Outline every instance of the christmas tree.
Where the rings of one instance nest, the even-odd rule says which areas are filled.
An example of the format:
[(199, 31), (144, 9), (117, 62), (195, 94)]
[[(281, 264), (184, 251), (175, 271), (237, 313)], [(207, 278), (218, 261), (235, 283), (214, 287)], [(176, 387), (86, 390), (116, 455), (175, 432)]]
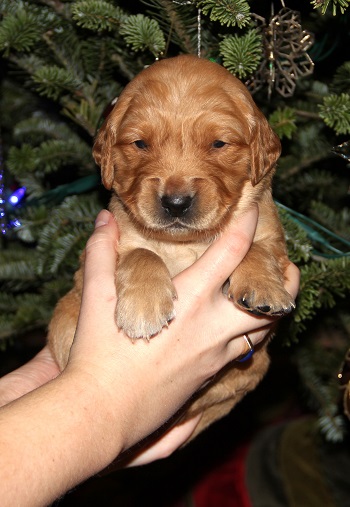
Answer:
[[(270, 3), (231, 0), (190, 2), (159, 0), (130, 3), (105, 0), (0, 0), (1, 102), (0, 216), (2, 229), (0, 259), (0, 347), (20, 338), (27, 331), (46, 328), (57, 300), (70, 289), (80, 254), (91, 231), (97, 211), (108, 204), (108, 196), (101, 186), (99, 173), (91, 154), (93, 139), (113, 100), (139, 71), (157, 59), (187, 52), (215, 60), (246, 83), (282, 141), (283, 149), (274, 183), (274, 193), (285, 229), (290, 258), (299, 266), (302, 276), (297, 311), (283, 322), (274, 341), (294, 353), (321, 430), (329, 441), (342, 441), (346, 431), (346, 418), (339, 404), (337, 372), (349, 344), (350, 314), (347, 301), (350, 289), (349, 179), (350, 127), (350, 60), (343, 53), (349, 46), (348, 0), (303, 2), (299, 12), (277, 4), (272, 13)], [(340, 329), (342, 338), (319, 340), (318, 330)]]

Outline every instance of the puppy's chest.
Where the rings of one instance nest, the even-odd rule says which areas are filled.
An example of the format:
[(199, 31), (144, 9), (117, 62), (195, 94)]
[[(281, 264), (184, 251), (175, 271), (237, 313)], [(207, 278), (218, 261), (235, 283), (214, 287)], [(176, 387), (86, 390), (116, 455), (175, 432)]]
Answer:
[(202, 243), (179, 243), (163, 242), (152, 240), (147, 240), (143, 238), (137, 238), (138, 242), (134, 240), (137, 239), (125, 231), (121, 233), (121, 238), (118, 250), (120, 259), (131, 251), (137, 248), (140, 248), (152, 251), (160, 257), (166, 265), (172, 277), (185, 269), (191, 265), (202, 255), (209, 245)]
[(162, 245), (160, 246), (158, 255), (161, 257), (167, 266), (171, 276), (172, 277), (179, 273), (194, 263), (204, 252), (207, 249), (208, 245), (199, 244), (193, 245), (181, 244), (183, 245)]

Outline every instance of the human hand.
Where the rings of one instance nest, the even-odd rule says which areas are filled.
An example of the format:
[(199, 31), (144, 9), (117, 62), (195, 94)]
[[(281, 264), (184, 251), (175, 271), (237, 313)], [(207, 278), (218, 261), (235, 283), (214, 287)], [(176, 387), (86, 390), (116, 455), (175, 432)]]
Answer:
[[(156, 436), (144, 445), (139, 448), (134, 449), (133, 453), (129, 454), (128, 458), (123, 461), (124, 466), (132, 467), (146, 464), (158, 459), (166, 458), (176, 450), (187, 442), (195, 431), (201, 419), (201, 413), (193, 418), (172, 426), (157, 437)], [(299, 278), (299, 272), (295, 265), (291, 263), (287, 269), (287, 273), (288, 279), (286, 287), (291, 291), (291, 294), (297, 295)], [(259, 330), (255, 333), (250, 333), (250, 337), (257, 337), (253, 339), (255, 345), (271, 331), (271, 325)], [(275, 318), (272, 322), (275, 323)]]
[[(254, 346), (266, 336), (271, 319), (254, 317), (234, 307), (222, 293), (221, 287), (230, 274), (244, 257), (249, 248), (253, 238), (257, 221), (257, 210), (253, 209), (239, 220), (229, 226), (225, 232), (195, 264), (174, 278), (179, 298), (175, 303), (177, 316), (168, 328), (148, 342), (140, 340), (133, 343), (117, 329), (114, 320), (114, 311), (116, 300), (114, 281), (117, 228), (112, 216), (104, 210), (98, 217), (96, 230), (87, 244), (85, 266), (83, 300), (77, 331), (65, 374), (84, 375), (99, 386), (99, 409), (114, 420), (125, 450), (164, 424), (203, 384), (232, 360), (238, 357), (245, 349), (244, 333), (248, 333)], [(298, 270), (291, 264), (287, 288), (295, 297), (298, 289)]]

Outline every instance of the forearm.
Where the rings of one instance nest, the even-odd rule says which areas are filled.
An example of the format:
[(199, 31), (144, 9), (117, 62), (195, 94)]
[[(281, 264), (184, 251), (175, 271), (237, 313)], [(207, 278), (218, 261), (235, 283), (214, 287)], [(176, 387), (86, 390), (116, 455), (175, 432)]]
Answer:
[(60, 373), (57, 365), (47, 345), (38, 353), (38, 354), (25, 364), (4, 376), (0, 380), (0, 407), (39, 387), (44, 384), (53, 379)]
[(78, 376), (62, 375), (53, 381), (0, 409), (0, 459), (1, 505), (5, 507), (14, 505), (39, 506), (48, 504), (74, 486), (108, 465), (121, 450), (122, 445), (118, 435), (119, 428), (115, 421), (115, 414), (108, 414), (108, 408), (101, 410), (101, 400), (98, 396), (98, 385), (95, 391), (89, 379), (89, 389), (86, 388), (86, 380)]

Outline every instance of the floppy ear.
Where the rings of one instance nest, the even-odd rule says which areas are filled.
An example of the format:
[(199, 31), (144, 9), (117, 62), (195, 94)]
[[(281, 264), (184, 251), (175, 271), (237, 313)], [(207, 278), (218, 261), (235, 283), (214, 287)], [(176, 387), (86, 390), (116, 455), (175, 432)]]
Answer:
[(270, 126), (264, 115), (257, 109), (255, 119), (255, 124), (253, 128), (252, 136), (250, 144), (251, 156), (250, 176), (252, 185), (254, 186), (270, 171), (274, 168), (281, 152), (281, 144), (279, 139)]
[(113, 103), (114, 107), (109, 113), (106, 119), (100, 129), (95, 140), (93, 148), (93, 156), (96, 163), (101, 167), (101, 172), (102, 182), (106, 189), (111, 190), (115, 176), (116, 167), (113, 158), (113, 148), (117, 141), (117, 133), (124, 116), (127, 112), (132, 96), (133, 86), (129, 83), (123, 91), (118, 99), (114, 99)]
[(101, 169), (102, 182), (106, 189), (111, 190), (114, 178), (114, 166), (112, 156), (112, 147), (115, 143), (116, 137), (113, 127), (107, 119), (101, 127), (95, 140), (93, 148), (93, 156), (97, 165), (99, 165)]

